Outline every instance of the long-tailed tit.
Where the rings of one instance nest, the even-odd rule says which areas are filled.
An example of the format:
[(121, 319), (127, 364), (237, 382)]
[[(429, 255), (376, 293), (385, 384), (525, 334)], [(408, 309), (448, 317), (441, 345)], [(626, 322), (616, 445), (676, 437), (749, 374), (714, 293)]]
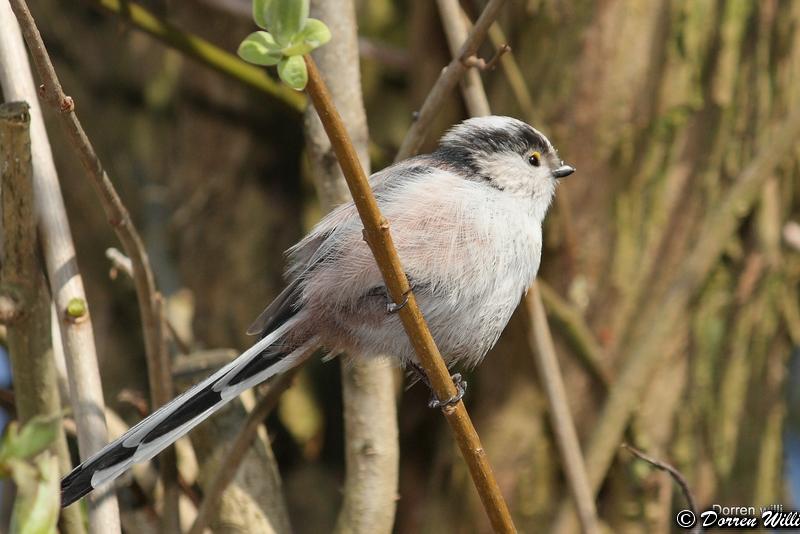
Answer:
[[(501, 334), (521, 298), (538, 273), (542, 246), (542, 222), (553, 198), (558, 180), (575, 171), (561, 161), (549, 140), (534, 128), (514, 118), (494, 116), (468, 119), (445, 133), (436, 152), (407, 159), (371, 176), (370, 182), (382, 212), (390, 222), (394, 242), (421, 310), (446, 363), (470, 367), (479, 363)], [(62, 482), (62, 505), (67, 506), (102, 484), (114, 479), (135, 463), (150, 459), (243, 391), (293, 367), (304, 353), (320, 344), (333, 353), (345, 352), (362, 357), (390, 354), (403, 366), (418, 367), (416, 356), (395, 312), (403, 304), (391, 302), (369, 247), (362, 237), (362, 224), (352, 201), (333, 210), (302, 240), (289, 250), (288, 287), (267, 307), (247, 332), (261, 339), (239, 357), (152, 414), (75, 469)]]

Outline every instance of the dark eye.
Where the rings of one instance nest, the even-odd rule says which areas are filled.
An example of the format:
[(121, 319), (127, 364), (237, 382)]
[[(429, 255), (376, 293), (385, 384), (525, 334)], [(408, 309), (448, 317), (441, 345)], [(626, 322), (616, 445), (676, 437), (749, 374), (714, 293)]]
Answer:
[(541, 163), (541, 155), (538, 151), (534, 151), (529, 157), (528, 160), (529, 164), (535, 167), (539, 167)]

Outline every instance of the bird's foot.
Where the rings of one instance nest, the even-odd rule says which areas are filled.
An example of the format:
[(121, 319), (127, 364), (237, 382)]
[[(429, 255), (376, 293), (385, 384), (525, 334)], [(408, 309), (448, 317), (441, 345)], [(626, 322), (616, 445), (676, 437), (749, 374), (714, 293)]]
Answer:
[(403, 301), (399, 304), (392, 302), (388, 302), (386, 308), (387, 314), (394, 314), (398, 312), (408, 304), (409, 296), (413, 288), (409, 288), (403, 295), (404, 297)]
[(428, 407), (434, 409), (439, 408), (443, 408), (454, 405), (461, 401), (467, 389), (467, 381), (463, 379), (462, 375), (459, 373), (454, 373), (451, 377), (457, 390), (457, 393), (449, 399), (442, 401), (438, 399), (432, 390), (430, 402), (429, 400)]

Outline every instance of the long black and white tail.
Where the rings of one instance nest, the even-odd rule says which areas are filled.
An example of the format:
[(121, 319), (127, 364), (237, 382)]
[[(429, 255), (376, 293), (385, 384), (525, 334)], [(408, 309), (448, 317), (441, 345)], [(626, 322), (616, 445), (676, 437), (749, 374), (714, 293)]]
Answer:
[(61, 481), (62, 506), (68, 506), (101, 485), (114, 479), (136, 463), (150, 459), (200, 423), (232, 399), (253, 386), (288, 370), (296, 365), (298, 359), (317, 344), (317, 339), (311, 339), (300, 347), (288, 353), (282, 351), (280, 340), (302, 318), (296, 315), (261, 339), (236, 359), (138, 423), (119, 438), (79, 465)]

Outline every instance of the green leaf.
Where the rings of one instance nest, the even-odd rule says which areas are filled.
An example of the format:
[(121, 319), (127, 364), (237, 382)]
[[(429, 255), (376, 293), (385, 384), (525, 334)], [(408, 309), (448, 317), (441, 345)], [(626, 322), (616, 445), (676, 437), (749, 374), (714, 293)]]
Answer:
[(306, 66), (303, 57), (299, 55), (283, 58), (278, 64), (278, 74), (283, 81), (292, 88), (299, 91), (304, 89), (308, 80), (308, 76)]
[(267, 18), (267, 13), (269, 6), (274, 0), (253, 0), (253, 19), (257, 25), (263, 29), (268, 29)]
[(282, 53), (278, 44), (270, 33), (262, 31), (258, 31), (251, 34), (243, 40), (239, 47), (237, 52), (240, 57), (246, 61), (257, 65), (268, 66), (276, 65), (282, 57)]
[(55, 440), (61, 424), (61, 414), (49, 417), (37, 416), (33, 418), (18, 432), (15, 422), (10, 424), (0, 451), (0, 459), (4, 460), (11, 459), (18, 459), (22, 460), (34, 457), (49, 447), (51, 443)]
[(294, 35), (301, 31), (305, 24), (308, 18), (309, 8), (309, 0), (269, 0), (266, 9), (266, 20), (268, 24), (268, 28), (275, 37), (276, 41), (286, 46), (290, 44)]
[(49, 453), (43, 453), (33, 465), (17, 460), (12, 460), (10, 466), (17, 489), (17, 495), (12, 513), (10, 533), (15, 534), (55, 534), (60, 507), (60, 481), (57, 458)]
[(301, 31), (296, 38), (302, 39), (302, 41), (308, 44), (313, 49), (318, 47), (330, 41), (331, 37), (331, 33), (329, 29), (322, 21), (310, 17)]
[(287, 56), (306, 54), (330, 40), (331, 34), (326, 25), (317, 19), (308, 19), (303, 29), (298, 33), (293, 36), (291, 44), (283, 49), (283, 54)]

